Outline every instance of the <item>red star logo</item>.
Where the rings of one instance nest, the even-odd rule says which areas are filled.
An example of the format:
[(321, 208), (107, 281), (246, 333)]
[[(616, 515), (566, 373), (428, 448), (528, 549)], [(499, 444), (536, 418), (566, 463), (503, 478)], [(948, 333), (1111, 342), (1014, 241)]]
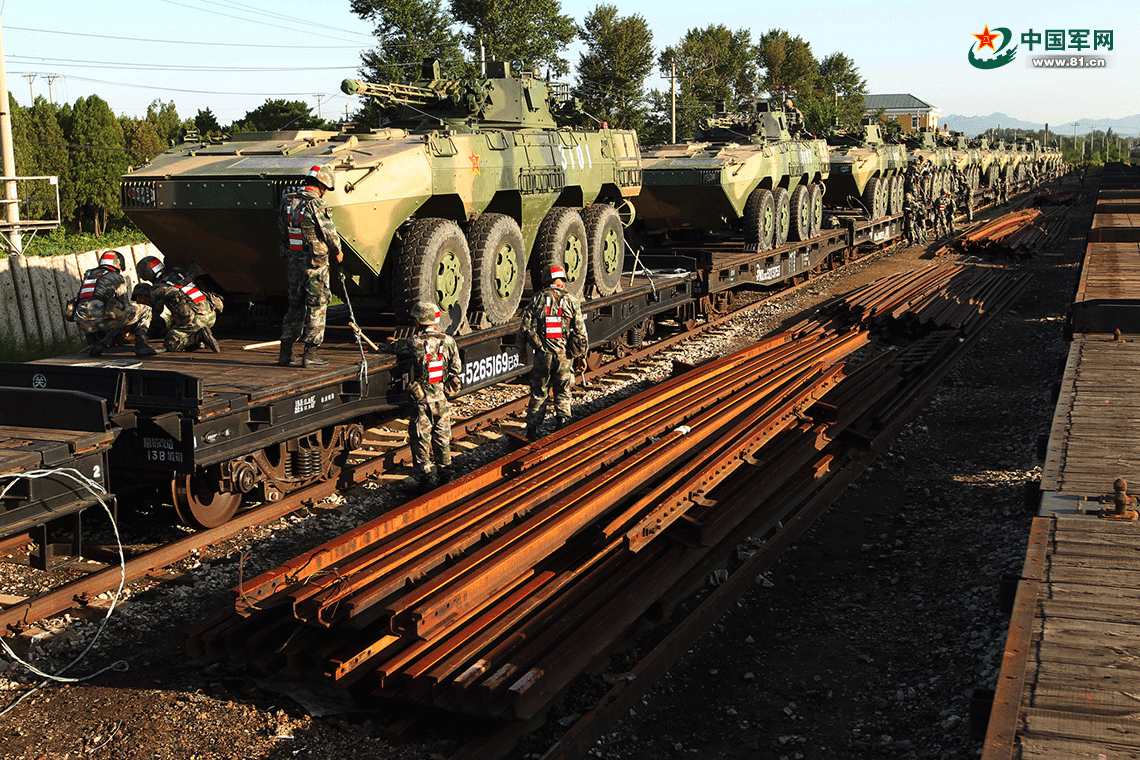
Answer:
[(468, 157), (472, 166), (472, 176), (481, 175), (480, 162), (480, 157), (472, 150), (471, 154)]
[(999, 35), (991, 33), (988, 28), (988, 24), (986, 24), (983, 33), (974, 35), (978, 40), (978, 51), (980, 52), (983, 48), (988, 47), (996, 52), (993, 42)]

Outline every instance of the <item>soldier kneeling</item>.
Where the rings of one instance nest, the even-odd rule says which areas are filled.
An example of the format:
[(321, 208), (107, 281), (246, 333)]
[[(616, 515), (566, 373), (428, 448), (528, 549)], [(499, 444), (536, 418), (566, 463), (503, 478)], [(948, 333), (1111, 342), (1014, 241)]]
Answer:
[(75, 322), (86, 335), (89, 356), (98, 356), (122, 334), (130, 330), (134, 335), (135, 354), (141, 357), (152, 356), (157, 353), (147, 340), (146, 332), (151, 318), (150, 306), (130, 301), (126, 288), (126, 281), (122, 274), (125, 263), (123, 255), (116, 250), (106, 250), (100, 255), (98, 266), (85, 272), (78, 294), (65, 306), (64, 317)]
[(149, 256), (138, 262), (136, 272), (140, 280), (153, 283), (150, 295), (152, 315), (151, 330), (156, 333), (164, 324), (164, 312), (171, 316), (164, 340), (166, 351), (194, 351), (202, 344), (217, 354), (220, 348), (212, 333), (212, 328), (216, 322), (217, 314), (222, 311), (223, 303), (220, 296), (202, 291), (186, 274), (174, 267), (166, 267), (157, 257)]

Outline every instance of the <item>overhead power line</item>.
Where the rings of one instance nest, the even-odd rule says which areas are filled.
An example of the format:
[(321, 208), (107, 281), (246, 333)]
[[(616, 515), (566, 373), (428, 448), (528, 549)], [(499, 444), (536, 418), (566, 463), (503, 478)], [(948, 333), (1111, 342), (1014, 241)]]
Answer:
[(348, 45), (317, 45), (267, 44), (239, 43), (205, 42), (182, 40), (173, 40), (129, 37), (69, 32), (55, 30), (30, 28), (5, 25), (5, 31), (15, 30), (20, 31), (81, 37), (88, 38), (117, 40), (168, 45), (180, 45), (249, 48), (298, 49), (349, 49), (358, 50), (362, 47), (358, 44)]
[(334, 70), (356, 69), (358, 64), (352, 63), (335, 66), (255, 67), (236, 67), (220, 66), (141, 63), (55, 58), (34, 56), (9, 55), (11, 61), (83, 65), (85, 69), (95, 68), (186, 71), (207, 72), (280, 72)]
[[(298, 29), (298, 28), (249, 19), (244, 17), (209, 10), (202, 7), (180, 2), (176, 0), (161, 0), (161, 2), (190, 9), (200, 13), (203, 12), (219, 16), (231, 18), (268, 27), (282, 29), (296, 33), (298, 32), (312, 34), (313, 30), (309, 28)], [(302, 21), (296, 21), (304, 26), (309, 26), (308, 22)], [(344, 38), (333, 38), (343, 41), (351, 41)]]

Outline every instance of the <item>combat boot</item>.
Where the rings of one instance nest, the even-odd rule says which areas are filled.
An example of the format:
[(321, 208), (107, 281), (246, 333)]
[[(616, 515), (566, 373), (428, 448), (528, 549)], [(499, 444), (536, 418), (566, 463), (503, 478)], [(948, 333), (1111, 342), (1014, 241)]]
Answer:
[(201, 343), (214, 353), (220, 353), (220, 346), (214, 337), (210, 328), (208, 327), (203, 327), (198, 332)]
[(310, 367), (322, 367), (327, 365), (328, 361), (318, 355), (318, 346), (309, 344), (306, 344), (302, 358), (302, 366), (307, 368)]
[(457, 473), (453, 465), (449, 463), (444, 465), (439, 466), (437, 470), (439, 477), (439, 481), (443, 484), (448, 483), (455, 479)]
[(571, 418), (569, 417), (556, 416), (555, 421), (555, 430), (560, 430), (566, 427), (570, 424)]
[(156, 350), (148, 341), (144, 333), (140, 331), (135, 337), (134, 346), (134, 352), (136, 356), (143, 357), (153, 356), (157, 354)]
[(293, 362), (292, 351), (293, 341), (286, 341), (282, 340), (280, 346), (280, 351), (278, 361), (278, 366), (290, 366)]
[(92, 333), (87, 333), (87, 351), (89, 356), (96, 357), (102, 355), (104, 348), (102, 340), (96, 335)]
[(535, 425), (528, 424), (526, 428), (526, 439), (533, 442), (539, 439), (540, 435), (539, 430), (539, 426)]

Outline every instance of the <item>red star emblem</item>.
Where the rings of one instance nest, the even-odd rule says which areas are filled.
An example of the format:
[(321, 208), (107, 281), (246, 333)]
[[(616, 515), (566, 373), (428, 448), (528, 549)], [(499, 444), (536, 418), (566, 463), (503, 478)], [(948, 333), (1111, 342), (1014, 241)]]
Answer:
[(475, 153), (473, 149), (471, 153), (468, 157), (471, 163), (472, 169), (472, 176), (481, 175), (480, 162), (480, 156)]
[(990, 32), (988, 28), (988, 24), (985, 24), (984, 33), (972, 35), (978, 39), (978, 51), (980, 52), (983, 48), (988, 47), (996, 52), (993, 42), (999, 35)]

